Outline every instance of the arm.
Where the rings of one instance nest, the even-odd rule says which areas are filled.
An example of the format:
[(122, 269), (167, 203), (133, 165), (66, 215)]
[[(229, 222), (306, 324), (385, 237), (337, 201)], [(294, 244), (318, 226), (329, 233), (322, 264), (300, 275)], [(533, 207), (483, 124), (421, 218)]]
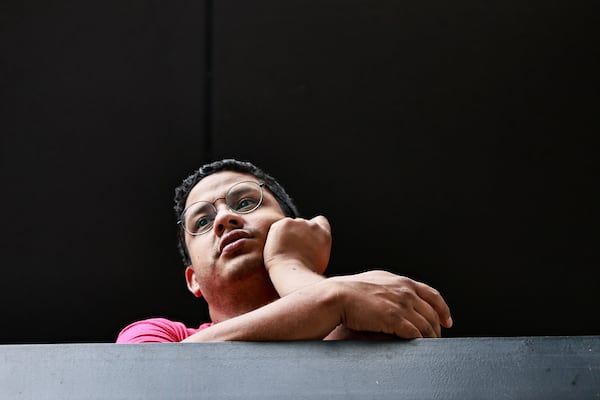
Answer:
[[(330, 224), (324, 216), (318, 216), (310, 220), (285, 218), (274, 223), (270, 228), (264, 250), (265, 266), (276, 289), (281, 297), (288, 295), (294, 291), (325, 279), (322, 275), (328, 265), (331, 246)], [(428, 285), (405, 277), (398, 277), (399, 289), (404, 292), (403, 317), (419, 331), (418, 335), (411, 330), (405, 330), (406, 337), (441, 337), (441, 326), (450, 327), (448, 307), (439, 293)], [(357, 332), (346, 326), (340, 325), (324, 339), (330, 340), (353, 339), (377, 339), (390, 338), (371, 332)]]
[[(274, 223), (270, 228), (264, 250), (265, 267), (275, 288), (280, 296), (283, 297), (298, 289), (325, 279), (323, 274), (328, 264), (331, 246), (331, 237), (330, 224), (324, 216), (318, 216), (310, 220), (299, 218), (285, 218)], [(396, 336), (353, 331), (340, 324), (335, 328), (323, 340), (349, 340), (388, 339)]]
[(341, 301), (334, 285), (328, 285), (323, 282), (296, 291), (287, 296), (255, 310), (218, 323), (185, 339), (184, 342), (225, 341), (256, 341), (279, 340), (318, 340), (323, 338), (339, 323), (342, 313)]
[(322, 339), (341, 324), (352, 330), (384, 333), (406, 338), (434, 336), (434, 330), (423, 316), (413, 310), (416, 306), (414, 294), (406, 288), (407, 281), (416, 284), (416, 290), (436, 306), (445, 326), (449, 327), (451, 323), (449, 310), (439, 293), (425, 285), (385, 271), (370, 271), (365, 273), (325, 279), (297, 290), (286, 296), (256, 310), (214, 325), (187, 338), (184, 342), (223, 341), (243, 340), (248, 341), (277, 340), (309, 340)]
[(327, 219), (321, 215), (309, 220), (298, 218), (284, 218), (274, 223), (269, 230), (264, 250), (264, 263), (273, 284), (279, 295), (283, 297), (298, 289), (318, 282), (324, 279), (323, 274), (328, 265), (331, 247), (331, 238), (330, 225)]

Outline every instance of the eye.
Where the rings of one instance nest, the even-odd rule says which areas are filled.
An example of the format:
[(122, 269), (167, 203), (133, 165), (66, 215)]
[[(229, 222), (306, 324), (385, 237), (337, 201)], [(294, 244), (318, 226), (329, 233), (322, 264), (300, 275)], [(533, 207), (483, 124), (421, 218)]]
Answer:
[(251, 210), (255, 207), (258, 201), (255, 199), (250, 197), (246, 197), (237, 202), (237, 203), (234, 208), (235, 211), (241, 212)]
[(226, 195), (226, 202), (230, 210), (242, 214), (248, 213), (253, 211), (260, 205), (262, 198), (261, 186), (254, 182), (241, 182), (232, 186), (228, 191)]
[(202, 216), (198, 216), (195, 220), (192, 226), (193, 231), (195, 232), (199, 232), (207, 229), (212, 223), (214, 219), (215, 218), (208, 215), (204, 215)]

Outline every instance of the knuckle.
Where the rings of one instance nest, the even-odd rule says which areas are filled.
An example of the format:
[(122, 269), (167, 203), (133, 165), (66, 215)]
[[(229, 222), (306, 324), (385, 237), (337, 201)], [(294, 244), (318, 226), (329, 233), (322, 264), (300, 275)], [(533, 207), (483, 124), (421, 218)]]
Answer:
[(397, 295), (401, 303), (406, 303), (411, 302), (415, 299), (416, 295), (414, 291), (410, 288), (404, 286), (397, 289)]
[(284, 217), (274, 222), (272, 226), (285, 227), (293, 223), (293, 220), (289, 217)]

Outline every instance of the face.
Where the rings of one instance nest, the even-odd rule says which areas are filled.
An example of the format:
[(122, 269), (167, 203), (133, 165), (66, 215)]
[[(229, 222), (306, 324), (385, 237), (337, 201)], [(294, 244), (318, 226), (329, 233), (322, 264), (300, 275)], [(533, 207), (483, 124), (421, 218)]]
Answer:
[(208, 232), (195, 236), (186, 233), (185, 240), (192, 264), (186, 268), (186, 278), (189, 290), (198, 297), (203, 296), (209, 305), (213, 321), (220, 319), (221, 314), (235, 313), (234, 309), (247, 307), (254, 308), (259, 305), (251, 303), (265, 303), (267, 296), (271, 301), (275, 293), (264, 266), (263, 251), (270, 226), (278, 220), (284, 218), (284, 214), (274, 197), (264, 186), (262, 204), (255, 210), (246, 214), (238, 214), (227, 208), (224, 197), (231, 186), (242, 181), (260, 182), (253, 175), (230, 171), (223, 171), (205, 177), (191, 191), (185, 205), (186, 209), (192, 204), (199, 201), (213, 202), (217, 212), (212, 228)]

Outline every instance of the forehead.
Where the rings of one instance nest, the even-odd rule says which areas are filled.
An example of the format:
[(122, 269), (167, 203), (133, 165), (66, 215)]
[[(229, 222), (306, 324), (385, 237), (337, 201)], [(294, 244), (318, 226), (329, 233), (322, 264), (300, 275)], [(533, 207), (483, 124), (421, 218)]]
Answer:
[(233, 171), (220, 171), (204, 178), (195, 185), (188, 196), (185, 207), (197, 201), (212, 201), (217, 198), (223, 197), (229, 188), (234, 184), (243, 181), (251, 181), (258, 182), (257, 178), (250, 174)]

